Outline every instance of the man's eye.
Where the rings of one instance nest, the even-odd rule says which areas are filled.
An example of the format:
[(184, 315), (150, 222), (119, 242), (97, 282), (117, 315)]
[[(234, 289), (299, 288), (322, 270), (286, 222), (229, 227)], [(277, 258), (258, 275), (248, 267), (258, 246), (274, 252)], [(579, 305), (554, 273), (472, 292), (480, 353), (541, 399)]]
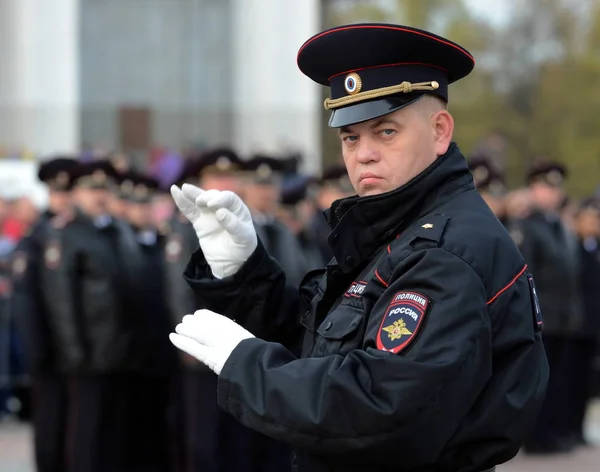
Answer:
[(357, 140), (359, 138), (355, 135), (347, 135), (342, 138), (342, 141), (347, 142), (353, 142)]
[(390, 136), (395, 133), (395, 130), (391, 129), (384, 129), (379, 132), (379, 134), (386, 136)]

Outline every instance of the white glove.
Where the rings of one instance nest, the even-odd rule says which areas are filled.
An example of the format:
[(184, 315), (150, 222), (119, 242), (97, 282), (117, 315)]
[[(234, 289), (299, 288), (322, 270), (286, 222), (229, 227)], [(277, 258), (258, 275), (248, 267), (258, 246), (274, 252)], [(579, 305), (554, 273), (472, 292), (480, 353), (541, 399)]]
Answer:
[(196, 311), (193, 315), (185, 315), (181, 323), (177, 325), (175, 330), (177, 334), (171, 333), (169, 337), (171, 341), (176, 347), (194, 357), (206, 365), (218, 375), (219, 375), (225, 363), (233, 351), (241, 341), (255, 337), (251, 333), (233, 321), (226, 317), (206, 309)]
[(220, 279), (235, 274), (257, 247), (257, 237), (249, 209), (236, 194), (230, 191), (204, 190), (189, 184), (184, 184), (181, 190), (175, 184), (171, 188), (171, 193), (174, 200), (179, 209), (193, 225), (201, 248), (214, 276)]

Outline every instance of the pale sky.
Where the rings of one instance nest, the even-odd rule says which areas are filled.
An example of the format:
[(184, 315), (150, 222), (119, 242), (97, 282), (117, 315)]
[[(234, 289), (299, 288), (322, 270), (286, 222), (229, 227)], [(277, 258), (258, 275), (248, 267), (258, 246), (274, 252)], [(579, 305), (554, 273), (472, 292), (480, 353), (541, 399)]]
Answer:
[(465, 2), (477, 15), (486, 17), (493, 22), (497, 24), (501, 24), (506, 21), (508, 14), (509, 1), (505, 0), (465, 0)]

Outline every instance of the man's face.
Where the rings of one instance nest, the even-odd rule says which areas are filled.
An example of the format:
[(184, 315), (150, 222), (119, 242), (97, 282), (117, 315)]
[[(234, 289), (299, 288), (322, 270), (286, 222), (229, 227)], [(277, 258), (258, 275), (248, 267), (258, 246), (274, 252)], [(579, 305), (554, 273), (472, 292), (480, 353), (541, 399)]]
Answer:
[(111, 194), (108, 199), (108, 210), (112, 216), (116, 218), (123, 219), (126, 217), (126, 202), (117, 195)]
[(127, 220), (137, 228), (142, 229), (146, 229), (153, 226), (152, 203), (141, 203), (127, 202), (126, 207)]
[(77, 206), (87, 215), (93, 217), (104, 215), (108, 213), (108, 205), (110, 194), (108, 190), (104, 189), (94, 189), (82, 187), (77, 187), (73, 193), (73, 199)]
[(564, 197), (564, 192), (562, 187), (548, 184), (542, 181), (531, 184), (531, 194), (536, 205), (541, 209), (545, 211), (557, 211)]
[(600, 213), (598, 210), (591, 208), (581, 209), (576, 218), (576, 225), (579, 235), (584, 238), (591, 237), (597, 238), (600, 237)]
[(280, 191), (278, 186), (273, 184), (249, 182), (244, 189), (243, 196), (246, 203), (251, 211), (262, 213), (266, 215), (273, 215), (277, 210)]
[(359, 196), (375, 195), (394, 190), (405, 184), (432, 164), (438, 156), (446, 152), (449, 142), (444, 144), (444, 139), (440, 140), (440, 133), (438, 115), (444, 113), (449, 116), (446, 111), (436, 109), (429, 97), (423, 97), (416, 102), (402, 109), (379, 118), (341, 128), (339, 133), (342, 144), (342, 152), (351, 182)]
[(57, 214), (62, 212), (69, 208), (71, 201), (71, 197), (70, 193), (65, 191), (49, 190), (49, 206), (50, 210)]
[(217, 190), (222, 191), (228, 190), (237, 193), (239, 189), (239, 179), (235, 175), (231, 174), (208, 174), (202, 177), (200, 184), (200, 187), (206, 190), (213, 189)]

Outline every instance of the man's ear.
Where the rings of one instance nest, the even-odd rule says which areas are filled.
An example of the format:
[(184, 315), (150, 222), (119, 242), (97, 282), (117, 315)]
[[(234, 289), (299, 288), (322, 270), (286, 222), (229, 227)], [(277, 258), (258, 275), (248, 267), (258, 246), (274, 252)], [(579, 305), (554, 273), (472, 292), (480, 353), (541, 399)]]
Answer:
[(446, 110), (441, 110), (432, 115), (432, 129), (434, 134), (436, 155), (440, 156), (446, 153), (452, 140), (454, 128), (454, 120), (450, 113)]

